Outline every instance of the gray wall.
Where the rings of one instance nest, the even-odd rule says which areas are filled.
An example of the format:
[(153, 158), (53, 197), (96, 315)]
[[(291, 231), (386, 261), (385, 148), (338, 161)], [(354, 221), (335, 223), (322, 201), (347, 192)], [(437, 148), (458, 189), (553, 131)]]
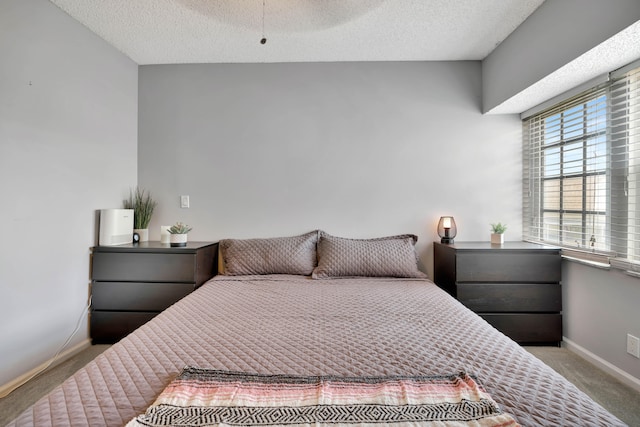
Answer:
[[(413, 62), (409, 63), (327, 63), (141, 66), (139, 96), (139, 183), (158, 197), (160, 204), (151, 224), (151, 238), (159, 238), (159, 227), (180, 220), (192, 225), (191, 240), (292, 235), (320, 228), (332, 234), (357, 238), (409, 232), (419, 235), (418, 248), (424, 269), (430, 272), (430, 253), (439, 215), (452, 214), (458, 223), (460, 240), (488, 240), (490, 222), (506, 222), (509, 226), (507, 239), (521, 239), (521, 124), (517, 116), (484, 116), (480, 113), (481, 73), (480, 62)], [(179, 195), (191, 196), (191, 209), (179, 208)]]
[(570, 62), (640, 19), (640, 0), (547, 0), (483, 61), (483, 111), (488, 111)]
[(640, 387), (640, 360), (626, 353), (626, 335), (631, 334), (640, 338), (640, 311), (638, 307), (640, 300), (640, 284), (637, 278), (631, 277), (618, 270), (603, 270), (564, 260), (563, 270), (564, 336), (588, 352), (587, 356), (603, 359), (635, 378), (635, 388)]
[[(88, 295), (90, 246), (94, 245), (95, 209), (120, 206), (123, 195), (137, 180), (137, 65), (45, 0), (1, 0), (0, 5), (0, 192), (2, 198), (0, 216), (3, 232), (0, 258), (0, 387), (51, 358), (73, 331), (87, 303)], [(88, 338), (86, 317), (68, 348), (81, 344)]]
[[(572, 32), (557, 53), (542, 52), (541, 70), (522, 58), (522, 51), (506, 42), (483, 64), (484, 74), (478, 62), (432, 63), (258, 64), (254, 65), (141, 66), (139, 93), (137, 66), (45, 0), (2, 0), (0, 6), (0, 188), (3, 199), (0, 220), (5, 226), (5, 243), (0, 248), (0, 386), (49, 359), (73, 330), (88, 298), (89, 250), (94, 241), (94, 210), (117, 206), (135, 180), (152, 191), (160, 204), (152, 223), (151, 238), (159, 238), (159, 226), (183, 219), (193, 225), (192, 240), (289, 235), (320, 227), (337, 235), (360, 237), (409, 232), (418, 234), (422, 268), (431, 273), (430, 241), (436, 239), (435, 225), (439, 215), (454, 214), (460, 228), (458, 240), (487, 240), (489, 221), (509, 223), (508, 239), (517, 240), (521, 234), (521, 127), (516, 116), (481, 116), (481, 73), (485, 81), (485, 106), (497, 104), (524, 88), (525, 84), (580, 54), (582, 39), (591, 47), (622, 26), (637, 1), (616, 0), (618, 7), (592, 0), (584, 13), (604, 7), (619, 20), (590, 27), (587, 34)], [(565, 262), (565, 336), (591, 352), (639, 378), (638, 361), (625, 353), (625, 333), (640, 335), (634, 302), (638, 301), (637, 278)], [(82, 344), (88, 337), (85, 319), (70, 346)], [(191, 209), (179, 209), (180, 194), (191, 195)], [(553, 34), (558, 28), (552, 15), (541, 28)], [(526, 26), (513, 37), (527, 40)], [(546, 2), (540, 12), (561, 2)]]
[[(483, 111), (490, 110), (604, 41), (640, 19), (640, 3), (636, 0), (574, 0), (550, 1), (545, 2), (499, 46), (483, 62)], [(640, 298), (638, 280), (615, 270), (605, 271), (566, 260), (563, 264), (564, 319), (564, 335), (576, 350), (608, 369), (610, 364), (625, 372), (624, 379), (628, 380), (632, 376), (631, 382), (637, 388), (640, 384), (640, 360), (626, 354), (626, 333), (640, 335), (640, 312), (636, 306)]]

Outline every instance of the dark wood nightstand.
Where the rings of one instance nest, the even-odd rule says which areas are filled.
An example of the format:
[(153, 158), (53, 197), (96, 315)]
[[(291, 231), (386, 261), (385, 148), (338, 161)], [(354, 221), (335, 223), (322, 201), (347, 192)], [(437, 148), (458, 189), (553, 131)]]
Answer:
[(92, 268), (90, 332), (93, 343), (111, 343), (116, 342), (201, 285), (217, 273), (217, 256), (218, 244), (213, 242), (189, 242), (186, 247), (175, 247), (157, 242), (143, 242), (138, 244), (130, 244), (114, 246), (97, 246), (92, 248)]
[(502, 245), (493, 245), (488, 242), (464, 242), (449, 244), (434, 242), (434, 282), (506, 335), (521, 344), (559, 344), (562, 340), (561, 254), (559, 248), (523, 242), (507, 242)]

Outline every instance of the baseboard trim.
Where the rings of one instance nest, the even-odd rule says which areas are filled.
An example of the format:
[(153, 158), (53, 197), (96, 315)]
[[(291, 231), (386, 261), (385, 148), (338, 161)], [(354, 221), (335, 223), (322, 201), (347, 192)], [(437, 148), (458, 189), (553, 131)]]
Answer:
[(563, 336), (563, 347), (564, 347), (595, 365), (599, 368), (611, 375), (626, 385), (640, 392), (640, 380), (607, 361), (598, 356), (567, 338)]
[(46, 369), (50, 369), (62, 363), (91, 346), (91, 339), (87, 339), (74, 346), (60, 353), (56, 359), (51, 358), (29, 371), (18, 377), (6, 384), (0, 386), (0, 398), (4, 398), (17, 388), (28, 382), (33, 377)]

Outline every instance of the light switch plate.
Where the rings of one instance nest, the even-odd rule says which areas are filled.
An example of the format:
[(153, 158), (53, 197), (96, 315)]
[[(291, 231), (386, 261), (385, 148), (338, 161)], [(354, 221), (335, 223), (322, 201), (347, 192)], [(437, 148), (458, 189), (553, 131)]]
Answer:
[(180, 200), (180, 204), (181, 208), (189, 208), (190, 201), (189, 200), (189, 196), (187, 195), (181, 195)]

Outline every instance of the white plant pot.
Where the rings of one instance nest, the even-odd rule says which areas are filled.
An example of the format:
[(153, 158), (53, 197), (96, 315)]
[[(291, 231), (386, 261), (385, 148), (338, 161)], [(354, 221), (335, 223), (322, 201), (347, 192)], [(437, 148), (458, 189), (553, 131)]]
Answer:
[(133, 231), (139, 235), (139, 242), (145, 242), (149, 240), (149, 230), (147, 229), (134, 229)]
[(171, 234), (168, 231), (171, 226), (161, 226), (160, 229), (160, 234), (161, 238), (160, 240), (162, 244), (170, 244), (170, 238)]
[(491, 244), (502, 245), (504, 242), (504, 234), (492, 233), (491, 236)]
[(183, 247), (187, 245), (187, 234), (170, 234), (170, 246), (173, 247)]

